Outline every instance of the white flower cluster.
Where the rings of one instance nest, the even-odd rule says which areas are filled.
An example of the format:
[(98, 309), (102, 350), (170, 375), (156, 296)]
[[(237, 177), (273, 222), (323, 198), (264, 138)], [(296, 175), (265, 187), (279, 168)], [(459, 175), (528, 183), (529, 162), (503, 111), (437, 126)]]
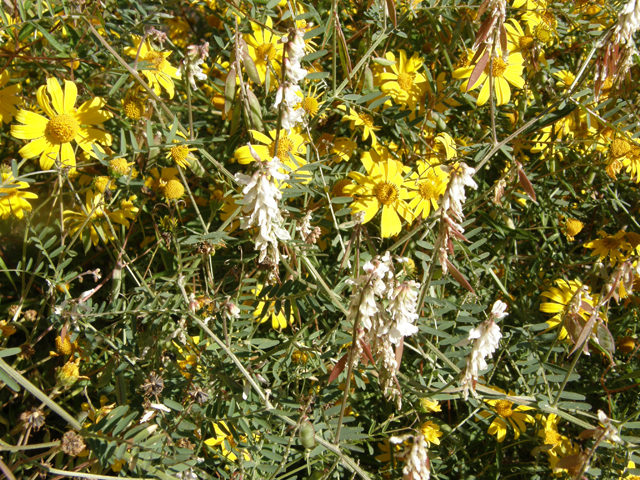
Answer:
[[(423, 435), (404, 435), (397, 437), (390, 437), (390, 444), (403, 446), (403, 450), (394, 454), (397, 459), (404, 461), (403, 474), (403, 480), (430, 480), (430, 463), (427, 452), (427, 443)], [(411, 445), (406, 444), (411, 439)]]
[(258, 226), (258, 232), (254, 241), (255, 249), (260, 251), (259, 262), (263, 261), (269, 253), (276, 265), (279, 261), (278, 240), (290, 240), (289, 232), (282, 227), (284, 221), (280, 211), (279, 204), (282, 195), (274, 180), (286, 180), (289, 176), (280, 172), (282, 165), (276, 156), (270, 162), (257, 162), (260, 168), (250, 176), (238, 172), (235, 177), (238, 183), (245, 186), (242, 191), (244, 195), (244, 205), (242, 209), (241, 229), (249, 229)]
[(441, 203), (441, 215), (443, 224), (441, 230), (441, 234), (442, 238), (439, 239), (438, 255), (443, 274), (446, 274), (448, 270), (447, 261), (447, 248), (453, 254), (453, 246), (450, 239), (452, 235), (459, 238), (464, 238), (462, 235), (464, 229), (460, 224), (464, 220), (463, 205), (466, 200), (465, 186), (477, 189), (478, 186), (472, 177), (475, 173), (475, 169), (468, 166), (462, 161), (450, 167), (442, 166), (440, 168), (449, 174), (449, 182)]
[(640, 1), (636, 0), (630, 0), (620, 12), (618, 20), (614, 29), (614, 38), (624, 44), (629, 43), (633, 46), (633, 36), (638, 29), (640, 29)]
[(299, 107), (302, 99), (298, 94), (300, 90), (298, 83), (305, 79), (308, 73), (301, 65), (301, 59), (305, 55), (304, 31), (300, 29), (293, 29), (290, 35), (291, 39), (285, 37), (285, 46), (287, 54), (284, 61), (284, 66), (288, 80), (283, 83), (277, 90), (276, 97), (274, 104), (275, 109), (282, 108), (282, 116), (281, 123), (282, 127), (290, 133), (291, 129), (303, 122), (305, 110)]
[[(397, 402), (401, 406), (400, 395), (396, 375), (398, 364), (395, 351), (404, 337), (417, 333), (418, 327), (414, 324), (419, 317), (417, 310), (418, 291), (421, 285), (414, 281), (405, 281), (401, 283), (395, 278), (393, 263), (388, 251), (383, 257), (377, 257), (363, 265), (364, 273), (349, 283), (358, 287), (351, 297), (347, 320), (355, 324), (359, 319), (356, 348), (360, 354), (362, 350), (361, 342), (368, 341), (372, 353), (380, 362), (379, 377), (385, 396), (395, 397)], [(359, 360), (359, 355), (353, 356), (355, 362)], [(387, 306), (382, 305), (383, 300), (388, 300)]]
[(485, 359), (492, 356), (499, 344), (502, 335), (499, 327), (494, 321), (503, 318), (508, 315), (506, 312), (507, 305), (503, 302), (499, 300), (494, 303), (490, 317), (478, 326), (469, 331), (467, 343), (474, 341), (471, 353), (466, 358), (466, 364), (465, 368), (461, 373), (460, 384), (463, 388), (463, 395), (467, 400), (469, 391), (475, 392), (475, 388), (480, 372), (488, 367)]
[(207, 42), (201, 45), (191, 45), (187, 47), (187, 54), (182, 61), (178, 70), (178, 75), (186, 74), (191, 85), (194, 90), (198, 89), (195, 80), (196, 78), (201, 81), (205, 81), (207, 76), (202, 69), (201, 66), (209, 55), (209, 43)]

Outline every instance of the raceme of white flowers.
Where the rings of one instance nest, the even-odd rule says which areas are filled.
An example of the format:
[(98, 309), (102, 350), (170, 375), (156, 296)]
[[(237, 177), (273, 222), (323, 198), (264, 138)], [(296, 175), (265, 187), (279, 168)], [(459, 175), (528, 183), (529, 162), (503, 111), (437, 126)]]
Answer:
[[(357, 326), (356, 348), (360, 354), (363, 348), (362, 343), (366, 339), (373, 356), (380, 362), (379, 379), (385, 396), (395, 398), (397, 403), (401, 405), (399, 386), (396, 377), (398, 366), (395, 350), (405, 336), (409, 336), (418, 332), (418, 327), (414, 324), (419, 317), (417, 310), (418, 291), (421, 285), (414, 281), (399, 282), (395, 277), (392, 259), (388, 251), (383, 257), (377, 257), (363, 265), (364, 273), (348, 283), (357, 287), (351, 297), (347, 320)], [(359, 360), (360, 355), (354, 356), (355, 363)], [(382, 305), (383, 300), (388, 300), (387, 306)]]
[(300, 106), (302, 98), (299, 94), (300, 88), (297, 83), (302, 82), (309, 72), (301, 66), (301, 59), (305, 55), (304, 30), (298, 29), (292, 29), (290, 36), (283, 39), (287, 53), (284, 62), (284, 66), (288, 80), (278, 87), (274, 104), (275, 109), (282, 108), (281, 125), (286, 131), (290, 133), (292, 128), (303, 122), (305, 111)]
[[(397, 437), (395, 436), (390, 438), (390, 443), (394, 445), (399, 445), (403, 447), (401, 451), (394, 454), (397, 459), (404, 462), (403, 473), (403, 480), (430, 480), (430, 463), (427, 452), (427, 444), (423, 435), (411, 435), (409, 434)], [(411, 444), (406, 443), (411, 439)]]
[(282, 195), (280, 190), (275, 183), (275, 180), (285, 180), (289, 178), (286, 174), (281, 173), (282, 165), (276, 156), (269, 162), (256, 162), (260, 168), (250, 176), (238, 172), (235, 177), (238, 183), (245, 186), (242, 191), (244, 195), (242, 212), (244, 215), (241, 219), (241, 228), (246, 229), (258, 227), (258, 232), (254, 240), (255, 249), (259, 251), (259, 262), (263, 261), (269, 255), (277, 265), (279, 259), (278, 240), (290, 240), (289, 232), (282, 227), (284, 220), (279, 209), (279, 201)]
[(475, 386), (478, 380), (479, 372), (485, 370), (488, 366), (485, 359), (492, 356), (498, 346), (502, 335), (499, 326), (494, 322), (508, 315), (506, 311), (507, 305), (498, 299), (494, 304), (489, 318), (476, 327), (469, 331), (468, 338), (463, 344), (473, 342), (472, 352), (466, 358), (466, 365), (460, 376), (460, 384), (463, 388), (463, 395), (466, 400), (470, 389), (475, 394)]

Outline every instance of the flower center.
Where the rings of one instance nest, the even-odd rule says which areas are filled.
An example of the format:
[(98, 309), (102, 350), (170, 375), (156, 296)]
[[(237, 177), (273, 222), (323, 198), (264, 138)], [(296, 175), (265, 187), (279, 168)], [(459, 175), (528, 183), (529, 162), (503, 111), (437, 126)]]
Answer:
[(557, 432), (554, 430), (550, 429), (546, 429), (545, 432), (545, 444), (550, 445), (558, 445), (561, 441), (561, 435)]
[(534, 40), (532, 36), (528, 35), (524, 35), (519, 38), (518, 42), (521, 49), (525, 49), (529, 47), (533, 42)]
[(224, 111), (225, 101), (225, 99), (223, 95), (219, 94), (214, 94), (211, 100), (216, 110)]
[[(502, 59), (501, 57), (493, 57), (492, 76), (495, 78), (502, 78), (508, 66)], [(485, 74), (489, 75), (488, 74), (491, 63), (491, 59), (485, 68)]]
[(364, 124), (367, 127), (371, 128), (373, 125), (373, 117), (370, 115), (366, 113), (360, 113), (359, 116), (361, 120)]
[(580, 232), (584, 226), (584, 224), (578, 220), (574, 219), (568, 219), (565, 226), (567, 232), (569, 236), (575, 236), (580, 233)]
[(280, 160), (284, 162), (289, 160), (289, 153), (294, 151), (294, 146), (293, 141), (289, 137), (285, 135), (281, 135), (278, 142), (277, 154), (274, 155), (274, 151), (275, 141), (271, 143), (270, 148), (270, 156), (277, 156)]
[(276, 49), (274, 47), (272, 43), (260, 44), (256, 49), (256, 54), (259, 60), (264, 61), (265, 58), (271, 61), (275, 58), (276, 53)]
[(176, 163), (180, 164), (184, 163), (189, 153), (189, 148), (185, 145), (177, 145), (171, 148), (171, 155), (173, 159)]
[(313, 97), (305, 97), (301, 103), (302, 108), (311, 116), (315, 116), (317, 114), (319, 107), (318, 101)]
[(398, 76), (397, 81), (401, 89), (407, 92), (410, 90), (413, 85), (414, 79), (413, 80), (413, 75), (408, 73), (399, 73)]
[(544, 43), (548, 43), (552, 40), (553, 32), (549, 26), (541, 23), (536, 27), (534, 32), (535, 36), (540, 42)]
[(347, 186), (352, 185), (352, 183), (350, 179), (346, 178), (342, 179), (335, 183), (332, 190), (332, 194), (334, 197), (338, 197), (349, 196), (348, 194), (344, 192), (344, 188)]
[(496, 411), (498, 415), (504, 418), (508, 418), (512, 416), (514, 412), (513, 412), (512, 408), (513, 403), (509, 401), (505, 400), (499, 400), (495, 406)]
[(620, 247), (620, 242), (617, 238), (609, 237), (602, 240), (602, 244), (605, 249), (612, 250), (616, 250)]
[(56, 142), (61, 143), (69, 143), (77, 134), (80, 126), (77, 120), (72, 115), (64, 113), (66, 114), (57, 115), (48, 122), (46, 129), (47, 133), (53, 137)]
[(431, 180), (427, 180), (419, 184), (419, 193), (421, 197), (425, 200), (430, 200), (436, 198), (436, 187), (435, 183)]
[(163, 54), (159, 52), (154, 51), (150, 51), (145, 55), (144, 60), (154, 65), (156, 71), (163, 71), (167, 63)]
[(627, 154), (631, 149), (630, 145), (625, 139), (617, 138), (612, 141), (611, 145), (610, 150), (612, 157), (617, 158), (621, 157)]
[(141, 99), (131, 97), (126, 97), (123, 103), (123, 109), (126, 117), (133, 120), (139, 120), (145, 112), (144, 103)]
[(398, 189), (396, 185), (392, 183), (388, 182), (381, 182), (375, 186), (373, 192), (376, 198), (384, 205), (389, 205), (395, 201), (398, 197)]

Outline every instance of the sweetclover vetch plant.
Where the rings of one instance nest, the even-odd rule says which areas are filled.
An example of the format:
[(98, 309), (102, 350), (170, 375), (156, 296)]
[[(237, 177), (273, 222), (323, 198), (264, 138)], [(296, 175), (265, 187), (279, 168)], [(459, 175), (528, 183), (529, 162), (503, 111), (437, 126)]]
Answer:
[(611, 0), (549, 1), (375, 0), (184, 2), (5, 0), (0, 12), (0, 470), (5, 478), (321, 479), (640, 478), (638, 297), (640, 269), (638, 89), (640, 2)]

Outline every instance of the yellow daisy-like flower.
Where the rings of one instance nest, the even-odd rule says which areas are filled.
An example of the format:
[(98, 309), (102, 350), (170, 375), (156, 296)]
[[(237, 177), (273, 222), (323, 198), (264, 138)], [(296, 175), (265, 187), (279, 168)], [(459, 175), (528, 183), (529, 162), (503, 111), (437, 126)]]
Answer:
[[(269, 64), (279, 75), (283, 52), (283, 45), (280, 41), (280, 37), (272, 33), (273, 22), (271, 17), (267, 17), (264, 30), (258, 23), (250, 22), (254, 34), (246, 34), (243, 36), (247, 44), (249, 54), (255, 64), (261, 83), (264, 85)], [(270, 75), (270, 88), (276, 84), (276, 80), (271, 72)]]
[(538, 437), (542, 438), (545, 446), (544, 448), (547, 452), (561, 446), (564, 441), (568, 441), (567, 437), (560, 434), (557, 429), (557, 426), (560, 420), (560, 417), (553, 413), (546, 416), (539, 415), (536, 417), (540, 420), (542, 428), (537, 433)]
[(198, 352), (194, 349), (193, 344), (197, 346), (200, 342), (200, 336), (192, 336), (191, 339), (194, 344), (188, 342), (184, 348), (181, 345), (174, 341), (174, 346), (177, 348), (181, 358), (176, 361), (182, 375), (187, 379), (192, 379), (193, 373), (202, 371), (202, 367), (198, 365)]
[(426, 413), (437, 412), (441, 412), (441, 407), (439, 401), (435, 400), (431, 400), (428, 398), (421, 398), (419, 401), (419, 410)]
[(386, 59), (395, 63), (390, 66), (391, 71), (380, 73), (379, 78), (382, 92), (392, 97), (395, 102), (408, 108), (413, 110), (427, 92), (427, 78), (419, 71), (423, 66), (423, 60), (416, 51), (409, 60), (404, 50), (399, 50), (399, 56), (398, 60), (393, 53), (387, 51)]
[[(291, 310), (288, 320), (285, 314), (284, 303), (281, 304), (279, 312), (276, 313), (275, 308), (275, 301), (271, 300), (259, 300), (258, 304), (253, 312), (253, 316), (261, 323), (264, 323), (271, 319), (271, 325), (274, 330), (281, 330), (285, 328), (290, 324), (293, 324), (294, 320), (293, 311)], [(264, 287), (259, 283), (254, 291), (256, 298), (259, 297), (260, 293)]]
[[(640, 480), (640, 475), (636, 475), (629, 473), (623, 477), (622, 478), (621, 476), (622, 480)], [(627, 466), (627, 470), (634, 469), (636, 468), (636, 464), (632, 461), (628, 461)]]
[(64, 219), (64, 224), (68, 223), (69, 233), (73, 236), (76, 232), (82, 228), (80, 232), (80, 238), (82, 239), (84, 229), (89, 228), (91, 240), (94, 246), (98, 245), (101, 238), (105, 244), (109, 240), (113, 240), (114, 236), (106, 219), (108, 217), (111, 222), (117, 223), (129, 228), (130, 225), (129, 220), (133, 220), (138, 209), (117, 209), (110, 212), (104, 202), (104, 197), (100, 194), (91, 189), (86, 192), (85, 206), (85, 210), (80, 212), (69, 210), (63, 211)]
[(5, 320), (0, 320), (0, 335), (4, 336), (5, 337), (9, 337), (17, 332), (16, 328), (11, 325)]
[[(583, 285), (579, 280), (572, 280), (568, 282), (562, 278), (555, 281), (556, 286), (549, 288), (540, 295), (549, 301), (540, 304), (540, 311), (555, 315), (546, 322), (549, 326), (549, 330), (556, 328), (562, 323), (565, 312), (569, 311), (578, 315), (586, 321), (590, 317), (591, 313), (586, 311), (582, 306), (585, 304), (593, 308), (594, 304), (594, 300), (590, 295), (590, 291), (588, 287)], [(564, 339), (568, 335), (564, 325), (559, 336), (560, 339)]]
[(357, 147), (357, 143), (346, 137), (336, 137), (328, 133), (323, 133), (315, 142), (320, 158), (330, 154), (334, 155), (333, 159), (338, 162), (343, 161), (347, 161), (350, 159)]
[[(520, 434), (526, 432), (527, 427), (525, 423), (535, 423), (534, 417), (524, 412), (535, 409), (522, 405), (513, 408), (514, 403), (506, 399), (487, 400), (483, 400), (492, 407), (493, 412), (495, 412), (495, 417), (488, 430), (489, 435), (496, 435), (497, 441), (501, 444), (506, 437), (507, 429), (507, 421), (512, 428), (515, 440), (519, 438)], [(493, 414), (485, 411), (479, 414), (486, 418)], [(494, 386), (493, 389), (501, 393), (505, 393), (505, 391)], [(516, 394), (513, 392), (509, 392), (510, 397)]]
[(16, 182), (12, 173), (2, 173), (1, 177), (2, 181), (0, 184), (0, 218), (6, 220), (12, 215), (19, 219), (24, 218), (24, 211), (30, 212), (33, 209), (27, 199), (35, 199), (39, 197), (35, 194), (24, 190), (30, 186), (27, 182), (20, 181)]
[(422, 216), (422, 218), (428, 218), (432, 208), (434, 211), (438, 209), (438, 199), (445, 193), (449, 179), (449, 175), (442, 170), (438, 165), (434, 165), (420, 160), (417, 164), (417, 171), (411, 174), (407, 182), (409, 207), (413, 212), (416, 218)]
[(582, 230), (584, 228), (584, 224), (580, 221), (576, 219), (570, 218), (563, 223), (562, 227), (562, 231), (565, 235), (568, 241), (574, 241), (575, 236), (579, 234)]
[(5, 70), (0, 76), (0, 126), (4, 123), (10, 123), (16, 115), (17, 113), (16, 105), (21, 103), (22, 99), (18, 95), (21, 90), (20, 84), (16, 84), (6, 87), (5, 86), (11, 78), (8, 70)]
[(175, 86), (173, 80), (182, 78), (176, 69), (166, 60), (172, 53), (168, 52), (157, 51), (152, 48), (148, 39), (141, 45), (141, 37), (132, 34), (133, 47), (126, 47), (124, 51), (126, 55), (134, 58), (138, 56), (139, 62), (146, 62), (149, 64), (147, 68), (142, 70), (142, 74), (146, 77), (150, 87), (154, 90), (155, 94), (159, 96), (163, 87), (172, 99), (175, 94)]
[[(172, 160), (182, 168), (185, 169), (191, 165), (191, 161), (195, 161), (197, 159), (190, 153), (197, 150), (197, 148), (189, 148), (188, 144), (181, 143), (181, 140), (177, 138), (174, 138), (173, 143), (175, 144), (169, 151), (166, 155), (166, 158)], [(176, 135), (185, 141), (188, 139), (179, 131)]]
[(77, 88), (74, 82), (64, 80), (64, 93), (57, 80), (49, 77), (46, 85), (41, 86), (37, 93), (38, 104), (49, 118), (27, 110), (20, 110), (16, 116), (16, 120), (25, 125), (12, 125), (11, 134), (16, 138), (31, 141), (20, 149), (21, 156), (26, 159), (40, 156), (40, 168), (48, 171), (59, 157), (61, 166), (71, 167), (71, 172), (75, 172), (76, 158), (71, 142), (75, 141), (86, 154), (94, 156), (93, 149), (94, 144), (99, 151), (104, 151), (100, 144), (107, 146), (111, 145), (112, 135), (89, 125), (100, 125), (112, 117), (111, 113), (101, 110), (107, 102), (99, 97), (86, 101), (78, 109), (74, 108), (77, 97)]
[(170, 167), (166, 167), (159, 171), (156, 167), (149, 169), (151, 176), (146, 178), (145, 182), (145, 186), (153, 190), (157, 195), (162, 195), (168, 182), (175, 179), (176, 181), (179, 172), (176, 168)]
[(590, 242), (584, 245), (586, 248), (593, 249), (591, 256), (599, 256), (599, 261), (603, 260), (608, 256), (613, 267), (616, 263), (624, 261), (628, 254), (620, 252), (621, 249), (627, 251), (633, 250), (632, 249), (631, 245), (625, 241), (625, 232), (621, 230), (616, 235), (610, 235), (603, 231), (599, 231), (598, 233), (602, 238)]
[(135, 121), (140, 120), (145, 114), (146, 110), (145, 103), (146, 99), (137, 87), (129, 90), (122, 101), (122, 107), (124, 115), (128, 118)]
[(361, 160), (365, 167), (367, 175), (352, 171), (348, 176), (356, 181), (358, 185), (348, 185), (343, 188), (344, 192), (355, 199), (351, 205), (352, 213), (364, 212), (362, 223), (368, 223), (382, 207), (381, 230), (381, 236), (385, 238), (397, 235), (402, 230), (401, 216), (410, 224), (414, 220), (414, 216), (406, 200), (410, 197), (403, 176), (404, 167), (401, 162), (389, 158), (385, 161), (375, 162), (368, 158), (363, 156)]
[(431, 421), (427, 421), (420, 426), (420, 431), (424, 437), (427, 444), (430, 448), (431, 443), (438, 445), (440, 444), (440, 438), (443, 434), (440, 429), (439, 425), (436, 424)]
[[(342, 121), (350, 121), (350, 129), (355, 131), (356, 127), (361, 127), (363, 131), (362, 140), (366, 140), (371, 136), (372, 146), (377, 145), (378, 141), (375, 132), (381, 129), (379, 127), (375, 127), (373, 117), (369, 114), (365, 112), (359, 113), (352, 108), (349, 108), (349, 115), (345, 114), (342, 119)], [(338, 108), (346, 113), (347, 107), (341, 104)]]
[(456, 144), (454, 140), (448, 133), (442, 132), (436, 134), (435, 130), (428, 127), (424, 129), (422, 136), (426, 144), (426, 149), (424, 149), (424, 160), (430, 163), (441, 163), (445, 160), (449, 160), (455, 157), (457, 154)]
[[(303, 157), (306, 153), (305, 139), (293, 128), (289, 134), (284, 130), (280, 130), (280, 134), (278, 138), (277, 151), (275, 151), (275, 141), (277, 134), (275, 129), (268, 132), (268, 136), (260, 132), (253, 130), (249, 130), (255, 140), (262, 144), (250, 144), (262, 161), (271, 161), (272, 158), (276, 157), (293, 172), (295, 172), (308, 163)], [(244, 165), (249, 164), (255, 161), (251, 154), (249, 146), (246, 145), (236, 150), (234, 157), (239, 163)], [(306, 177), (305, 182), (310, 181), (311, 172), (305, 170), (297, 172), (298, 175)]]
[[(315, 117), (318, 113), (324, 102), (320, 100), (323, 92), (318, 92), (318, 87), (315, 85), (313, 85), (304, 96), (302, 96), (299, 106), (301, 108), (311, 117)], [(324, 114), (320, 117), (320, 118), (324, 118)]]
[[(510, 84), (517, 88), (524, 88), (525, 81), (522, 75), (524, 68), (523, 64), (524, 60), (521, 53), (510, 53), (506, 62), (502, 57), (498, 49), (498, 55), (493, 58), (493, 65), (491, 68), (491, 59), (488, 60), (484, 69), (473, 85), (469, 85), (469, 80), (465, 81), (461, 86), (461, 91), (469, 91), (481, 87), (477, 100), (477, 105), (480, 106), (486, 104), (490, 97), (490, 90), (489, 73), (491, 69), (493, 80), (496, 105), (500, 106), (509, 102), (511, 97), (511, 91)], [(475, 64), (456, 69), (453, 73), (453, 77), (457, 79), (469, 78), (477, 65)]]

